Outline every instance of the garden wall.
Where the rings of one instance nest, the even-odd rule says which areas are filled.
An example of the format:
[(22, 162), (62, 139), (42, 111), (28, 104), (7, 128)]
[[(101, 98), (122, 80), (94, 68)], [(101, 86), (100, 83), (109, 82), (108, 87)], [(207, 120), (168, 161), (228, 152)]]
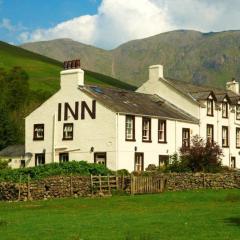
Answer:
[[(43, 179), (20, 184), (18, 183), (4, 182), (0, 183), (0, 200), (12, 201), (21, 200), (23, 201), (28, 200), (34, 200), (69, 197), (82, 197), (91, 196), (92, 192), (91, 185), (91, 178), (86, 176), (55, 176)], [(155, 173), (151, 176), (156, 179), (160, 179), (164, 184), (165, 191), (174, 191), (191, 190), (207, 188), (208, 189), (223, 189), (240, 188), (240, 173), (234, 172), (227, 173), (221, 173), (215, 174), (205, 173), (179, 173), (159, 174)], [(119, 186), (118, 189), (122, 189), (130, 194), (131, 191), (131, 177), (124, 177), (124, 179), (120, 177), (118, 182)]]

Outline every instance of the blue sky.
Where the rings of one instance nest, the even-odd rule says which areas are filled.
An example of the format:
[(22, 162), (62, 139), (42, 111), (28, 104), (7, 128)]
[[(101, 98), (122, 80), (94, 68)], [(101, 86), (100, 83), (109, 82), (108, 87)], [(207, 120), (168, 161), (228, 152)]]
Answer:
[(41, 41), (59, 38), (69, 38), (84, 43), (107, 49), (111, 49), (116, 47), (125, 42), (135, 39), (144, 38), (164, 32), (179, 29), (190, 29), (204, 32), (230, 30), (240, 30), (240, 0), (0, 0), (0, 40), (18, 45), (27, 42)]

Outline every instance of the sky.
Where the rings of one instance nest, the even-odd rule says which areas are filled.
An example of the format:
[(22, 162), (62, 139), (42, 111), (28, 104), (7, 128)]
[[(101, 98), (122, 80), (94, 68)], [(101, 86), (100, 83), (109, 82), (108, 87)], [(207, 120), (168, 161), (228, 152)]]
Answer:
[(128, 41), (148, 37), (164, 32), (180, 29), (189, 29), (204, 32), (231, 30), (240, 30), (240, 0), (40, 0), (0, 0), (0, 40), (17, 45), (29, 42), (50, 40), (60, 38), (69, 38), (87, 44), (106, 49), (112, 49)]

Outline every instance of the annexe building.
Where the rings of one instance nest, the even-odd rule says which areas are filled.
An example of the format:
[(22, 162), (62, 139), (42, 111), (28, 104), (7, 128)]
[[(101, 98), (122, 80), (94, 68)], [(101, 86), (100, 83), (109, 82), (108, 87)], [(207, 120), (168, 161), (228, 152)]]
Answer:
[(239, 153), (240, 143), (240, 104), (239, 87), (237, 81), (232, 81), (227, 84), (228, 90), (215, 89), (164, 78), (162, 65), (157, 65), (149, 67), (149, 79), (135, 92), (112, 88), (84, 85), (84, 72), (75, 61), (65, 65), (66, 69), (61, 71), (60, 90), (27, 117), (25, 121), (26, 126), (25, 139), (26, 157), (26, 166), (32, 166), (54, 162), (62, 162), (72, 160), (82, 160), (104, 164), (112, 170), (123, 169), (140, 171), (145, 169), (150, 164), (160, 165), (167, 161), (170, 155), (177, 153), (181, 145), (189, 146), (191, 137), (197, 134), (211, 141), (217, 141), (224, 150), (223, 164), (232, 167), (240, 167), (240, 157)]

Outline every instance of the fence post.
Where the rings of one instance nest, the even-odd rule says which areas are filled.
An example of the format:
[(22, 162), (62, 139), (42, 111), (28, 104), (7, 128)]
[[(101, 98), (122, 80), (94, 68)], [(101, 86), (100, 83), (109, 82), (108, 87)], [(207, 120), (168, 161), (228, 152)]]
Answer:
[(19, 181), (19, 187), (18, 191), (19, 189), (18, 194), (18, 199), (20, 202), (21, 198), (21, 187), (22, 177), (20, 174)]
[(124, 190), (124, 174), (122, 174), (121, 185), (121, 189)]
[(28, 177), (27, 188), (27, 199), (30, 200), (30, 176), (28, 173)]
[(131, 176), (131, 195), (134, 195), (134, 177), (132, 173)]
[(109, 174), (107, 175), (108, 183), (108, 190), (110, 196), (111, 193), (111, 188), (110, 183)]
[(93, 178), (91, 173), (91, 179), (90, 177), (91, 183), (91, 194), (93, 197)]
[(102, 192), (102, 188), (101, 175), (99, 175), (99, 184), (100, 192)]
[(72, 181), (72, 172), (70, 175), (70, 196), (74, 195), (73, 194), (73, 190)]

